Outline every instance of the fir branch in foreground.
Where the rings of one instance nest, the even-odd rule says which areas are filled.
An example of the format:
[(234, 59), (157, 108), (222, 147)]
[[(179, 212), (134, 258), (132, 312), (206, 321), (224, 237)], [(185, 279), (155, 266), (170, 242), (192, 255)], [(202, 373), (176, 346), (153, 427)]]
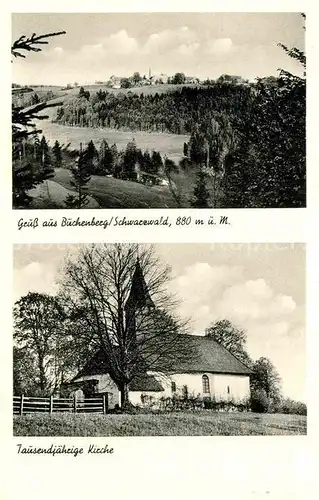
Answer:
[(66, 33), (66, 31), (61, 31), (59, 32), (55, 32), (37, 36), (34, 32), (31, 37), (27, 37), (23, 35), (13, 43), (11, 49), (11, 53), (15, 58), (19, 57), (23, 58), (27, 57), (20, 51), (35, 52), (39, 52), (43, 49), (36, 45), (41, 45), (48, 44), (47, 38), (61, 35)]

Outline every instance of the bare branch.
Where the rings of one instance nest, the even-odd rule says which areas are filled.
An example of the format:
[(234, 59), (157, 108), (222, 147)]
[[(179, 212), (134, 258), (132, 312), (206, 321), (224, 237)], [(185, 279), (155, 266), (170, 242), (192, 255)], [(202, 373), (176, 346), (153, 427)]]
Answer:
[[(89, 245), (81, 249), (75, 258), (68, 259), (65, 264), (63, 277), (60, 283), (66, 301), (73, 310), (82, 311), (83, 318), (88, 326), (87, 337), (96, 343), (109, 368), (110, 374), (119, 387), (128, 386), (134, 378), (159, 365), (169, 370), (178, 358), (184, 360), (192, 354), (185, 346), (182, 333), (187, 332), (187, 323), (174, 316), (173, 312), (177, 300), (167, 292), (167, 284), (170, 278), (170, 268), (161, 262), (150, 245), (140, 246), (134, 244)], [(136, 275), (137, 265), (141, 271)], [(142, 296), (147, 293), (147, 300)]]

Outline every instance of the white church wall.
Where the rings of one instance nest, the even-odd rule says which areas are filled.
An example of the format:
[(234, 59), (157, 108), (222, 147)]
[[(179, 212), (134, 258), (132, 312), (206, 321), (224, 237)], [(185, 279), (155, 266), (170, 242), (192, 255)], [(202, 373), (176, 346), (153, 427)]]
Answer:
[(159, 399), (164, 396), (165, 397), (166, 397), (164, 392), (162, 391), (158, 392), (152, 391), (130, 391), (129, 394), (129, 400), (133, 405), (137, 406), (141, 406), (143, 405), (142, 400), (145, 396), (148, 398), (148, 401), (153, 400), (151, 401), (155, 401)]
[(233, 400), (238, 402), (250, 397), (250, 391), (249, 376), (241, 375), (212, 374), (213, 380), (214, 392), (216, 400)]
[[(155, 399), (163, 397), (172, 397), (172, 382), (176, 382), (176, 395), (183, 395), (184, 387), (187, 387), (188, 396), (209, 396), (214, 397), (218, 400), (225, 400), (232, 399), (238, 402), (250, 396), (249, 376), (243, 375), (214, 374), (206, 372), (196, 373), (173, 374), (169, 376), (164, 376), (158, 373), (151, 372), (164, 388), (164, 392), (139, 393), (139, 405), (141, 394), (147, 394), (153, 396)], [(209, 393), (203, 393), (203, 375), (207, 375), (209, 382)]]
[(202, 374), (197, 373), (193, 374), (188, 373), (184, 374), (174, 374), (171, 376), (171, 380), (176, 383), (176, 393), (179, 395), (183, 395), (183, 387), (186, 386), (187, 388), (188, 395), (197, 397), (200, 393), (201, 396), (203, 391), (202, 388)]
[[(162, 386), (164, 390), (159, 392), (151, 391), (129, 391), (129, 400), (134, 405), (142, 405), (142, 397), (147, 396), (148, 400), (155, 401), (163, 397), (165, 398), (173, 396), (172, 387), (172, 382), (176, 382), (176, 395), (183, 395), (185, 385), (189, 396), (208, 396), (215, 397), (216, 400), (233, 400), (239, 402), (250, 396), (249, 376), (241, 375), (211, 374), (213, 373), (195, 373), (173, 374), (169, 376), (154, 372), (149, 372), (149, 374), (154, 376)], [(111, 378), (109, 374), (102, 374), (100, 375), (94, 375), (79, 377), (77, 381), (91, 380), (93, 379), (98, 380), (97, 391), (100, 393), (105, 392), (109, 392), (109, 408), (112, 410), (117, 403), (120, 407), (120, 394), (118, 388)], [(203, 387), (202, 376), (207, 374), (209, 381), (210, 394), (203, 394)]]

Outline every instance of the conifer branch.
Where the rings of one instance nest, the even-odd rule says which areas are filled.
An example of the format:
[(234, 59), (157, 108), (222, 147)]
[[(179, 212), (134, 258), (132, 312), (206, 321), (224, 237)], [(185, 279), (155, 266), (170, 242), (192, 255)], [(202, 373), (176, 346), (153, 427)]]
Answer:
[(37, 36), (34, 32), (31, 37), (27, 37), (23, 35), (12, 44), (11, 49), (11, 53), (15, 58), (19, 57), (24, 58), (27, 56), (24, 54), (20, 51), (35, 52), (39, 52), (43, 49), (41, 47), (37, 47), (37, 45), (47, 45), (49, 42), (45, 39), (52, 37), (61, 35), (66, 33), (65, 31), (55, 32)]

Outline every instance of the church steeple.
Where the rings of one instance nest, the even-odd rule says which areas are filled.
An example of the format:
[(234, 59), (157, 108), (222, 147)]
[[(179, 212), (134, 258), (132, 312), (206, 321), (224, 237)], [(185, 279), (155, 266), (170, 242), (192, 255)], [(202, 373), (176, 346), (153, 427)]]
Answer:
[(125, 307), (132, 309), (135, 311), (142, 308), (146, 307), (152, 309), (155, 307), (150, 295), (144, 276), (143, 271), (140, 264), (139, 258), (137, 258), (136, 264), (132, 280), (130, 292)]
[(140, 263), (139, 258), (137, 259), (131, 285), (130, 292), (124, 307), (127, 333), (128, 338), (132, 339), (134, 345), (136, 346), (138, 333), (137, 332), (137, 319), (140, 312), (145, 311), (149, 312), (155, 308), (154, 302), (153, 302), (148, 289)]

